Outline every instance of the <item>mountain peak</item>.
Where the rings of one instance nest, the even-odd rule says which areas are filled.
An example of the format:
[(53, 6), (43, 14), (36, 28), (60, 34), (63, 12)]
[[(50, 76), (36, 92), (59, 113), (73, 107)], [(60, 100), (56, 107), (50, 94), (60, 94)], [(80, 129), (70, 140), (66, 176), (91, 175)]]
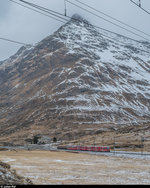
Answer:
[(71, 21), (78, 21), (83, 22), (89, 24), (89, 21), (84, 18), (80, 15), (76, 13), (77, 14), (75, 14), (71, 17)]

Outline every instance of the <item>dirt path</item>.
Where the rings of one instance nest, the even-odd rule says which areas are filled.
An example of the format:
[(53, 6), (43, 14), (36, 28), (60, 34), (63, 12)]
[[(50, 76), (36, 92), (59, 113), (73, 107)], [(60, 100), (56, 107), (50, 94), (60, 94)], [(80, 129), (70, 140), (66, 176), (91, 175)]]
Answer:
[(34, 184), (96, 184), (150, 184), (150, 159), (142, 159), (130, 158), (114, 156), (104, 156), (76, 153), (61, 152), (39, 151), (0, 151), (0, 160), (9, 163), (13, 169), (16, 169), (18, 174), (30, 178)]

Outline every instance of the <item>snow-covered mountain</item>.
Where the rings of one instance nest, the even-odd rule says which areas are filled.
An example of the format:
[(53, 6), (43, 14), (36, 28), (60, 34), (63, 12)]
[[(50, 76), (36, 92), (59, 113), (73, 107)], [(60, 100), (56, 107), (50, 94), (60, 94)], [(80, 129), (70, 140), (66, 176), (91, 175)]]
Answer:
[[(4, 61), (0, 62), (0, 132), (4, 135), (22, 131), (33, 133), (52, 129), (60, 135), (62, 130), (76, 129), (76, 125), (82, 126), (87, 125), (96, 126), (103, 123), (108, 125), (116, 124), (116, 125), (146, 122), (150, 121), (150, 43), (146, 42), (137, 42), (125, 37), (102, 30), (97, 30), (86, 21), (78, 15), (74, 15), (72, 19), (52, 35), (46, 38), (34, 46), (23, 46), (15, 55)], [(78, 18), (80, 22), (76, 21)]]

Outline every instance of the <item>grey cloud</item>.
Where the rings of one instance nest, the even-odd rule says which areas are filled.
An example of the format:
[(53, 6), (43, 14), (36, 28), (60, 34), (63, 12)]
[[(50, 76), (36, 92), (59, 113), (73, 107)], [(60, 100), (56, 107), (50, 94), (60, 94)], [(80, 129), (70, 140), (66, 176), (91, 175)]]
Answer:
[(8, 14), (10, 10), (10, 2), (9, 4), (8, 0), (0, 0), (0, 20), (5, 19), (5, 18)]
[[(14, 4), (8, 0), (0, 0), (0, 37), (10, 38), (10, 39), (26, 43), (37, 43), (45, 37), (51, 34), (59, 28), (63, 24), (56, 21), (34, 12), (18, 5)], [(150, 30), (149, 21), (150, 16), (143, 12), (137, 7), (136, 7), (128, 0), (79, 0), (90, 5), (101, 11), (102, 11), (122, 21), (127, 23), (132, 26), (144, 31), (144, 32), (149, 33)], [(129, 33), (122, 30), (105, 21), (94, 16), (78, 8), (73, 6), (74, 5), (67, 4), (67, 15), (71, 16), (76, 13), (80, 14), (82, 16), (88, 20), (93, 24), (128, 36), (135, 38), (136, 37)], [(29, 1), (62, 13), (64, 13), (64, 0), (27, 0)], [(0, 39), (0, 60), (7, 58), (16, 52), (20, 46), (2, 41)], [(142, 4), (146, 9), (150, 10), (150, 0), (142, 0)], [(74, 0), (70, 1), (75, 2)]]

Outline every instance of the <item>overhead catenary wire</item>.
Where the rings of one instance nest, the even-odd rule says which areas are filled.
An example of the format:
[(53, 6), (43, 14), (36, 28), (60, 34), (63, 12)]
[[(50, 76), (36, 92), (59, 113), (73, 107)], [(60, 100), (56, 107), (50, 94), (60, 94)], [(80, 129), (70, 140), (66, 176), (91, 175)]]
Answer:
[[(67, 15), (64, 19), (68, 18), (76, 21), (85, 23), (86, 25), (91, 26), (97, 29), (102, 29), (100, 30), (106, 31), (113, 34), (123, 37), (130, 40), (138, 43), (143, 44), (142, 42), (126, 36), (122, 35), (106, 29), (94, 25), (89, 23), (89, 22), (82, 20), (82, 21), (76, 18), (71, 17)], [(45, 11), (50, 14), (53, 13), (57, 14), (61, 16), (62, 16), (63, 19), (64, 15), (60, 13), (44, 7), (42, 7), (38, 5), (22, 0), (18, 0), (33, 7), (37, 7), (36, 8), (41, 10), (44, 11)], [(123, 44), (127, 46), (127, 43), (124, 42), (116, 39), (107, 35), (106, 35), (102, 33), (101, 34), (101, 35), (106, 37), (112, 40), (121, 43), (119, 44)], [(147, 53), (149, 54), (150, 52), (146, 50), (140, 49), (142, 48), (134, 47), (133, 45), (133, 48)], [(130, 45), (132, 46), (131, 43)]]
[(149, 12), (141, 6), (141, 4), (138, 5), (137, 3), (132, 0), (129, 0), (136, 5), (138, 7), (145, 12), (150, 15), (150, 12)]
[[(65, 21), (69, 21), (68, 20), (66, 17), (65, 18), (63, 14), (59, 14), (55, 11), (49, 10), (51, 9), (47, 9), (44, 7), (31, 3), (27, 1), (22, 0), (18, 0), (21, 2), (29, 5), (30, 6), (31, 6), (45, 12), (46, 13), (50, 14), (49, 12), (51, 11), (51, 15), (55, 16), (56, 17)], [(11, 0), (9, 1), (13, 1), (15, 0)]]
[(126, 28), (121, 26), (117, 24), (102, 17), (88, 10), (87, 9), (80, 6), (68, 0), (66, 0), (67, 2), (85, 11), (101, 19), (114, 25), (124, 30), (128, 31), (128, 32), (133, 34), (145, 40), (150, 41), (150, 40), (132, 31), (128, 29), (126, 29)]
[[(82, 22), (86, 24), (95, 28), (103, 30), (113, 34), (121, 36), (127, 38), (125, 39), (129, 39), (135, 42), (142, 43), (142, 42), (127, 36), (114, 32), (107, 29), (105, 29), (101, 27), (85, 22), (87, 21), (82, 20)], [(31, 3), (28, 2), (23, 0), (18, 0), (20, 1), (34, 7), (43, 11), (45, 11), (50, 14), (53, 13), (57, 14), (61, 16), (65, 16), (64, 15), (60, 13), (44, 7), (42, 7), (38, 5)], [(73, 18), (67, 15), (64, 19), (66, 19), (66, 17), (73, 20), (80, 22), (81, 22), (79, 19)]]
[(91, 9), (92, 10), (93, 10), (111, 19), (115, 21), (128, 27), (145, 35), (150, 37), (150, 34), (148, 34), (140, 30), (139, 29), (132, 26), (122, 21), (120, 21), (120, 20), (113, 17), (99, 10), (98, 10), (95, 8), (87, 4), (82, 2), (79, 0), (74, 0), (81, 4)]
[(60, 22), (65, 23), (65, 22), (56, 18), (41, 12), (29, 7), (17, 2), (14, 0), (8, 0), (10, 1), (21, 6), (31, 10), (35, 12), (39, 13), (52, 19)]
[(1, 37), (0, 36), (0, 40), (2, 40), (13, 43), (21, 45), (30, 46), (31, 46), (31, 45), (21, 42), (20, 42), (13, 40)]

